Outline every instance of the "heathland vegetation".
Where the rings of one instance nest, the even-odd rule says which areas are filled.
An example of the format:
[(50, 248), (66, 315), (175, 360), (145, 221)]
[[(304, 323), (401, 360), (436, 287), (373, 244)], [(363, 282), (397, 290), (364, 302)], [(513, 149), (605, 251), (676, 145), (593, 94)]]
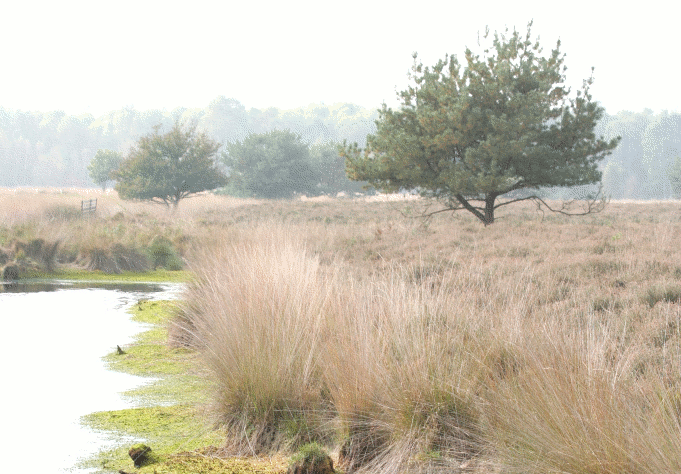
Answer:
[(681, 328), (681, 223), (676, 202), (611, 202), (601, 213), (580, 217), (543, 214), (527, 202), (501, 208), (493, 225), (483, 227), (471, 213), (437, 214), (426, 221), (412, 218), (425, 203), (418, 199), (381, 200), (373, 198), (270, 201), (203, 195), (189, 199), (173, 214), (153, 204), (125, 202), (110, 194), (96, 193), (100, 203), (95, 217), (79, 216), (80, 194), (5, 190), (0, 196), (0, 246), (10, 255), (17, 242), (59, 242), (53, 257), (56, 270), (78, 263), (95, 248), (112, 255), (120, 248), (146, 255), (154, 240), (162, 239), (193, 276), (170, 331), (173, 343), (195, 351), (194, 363), (209, 383), (206, 402), (213, 421), (225, 431), (216, 455), (288, 453), (313, 440), (339, 457), (341, 470), (375, 472), (425, 472), (445, 469), (484, 472), (648, 473), (679, 472), (681, 456)]
[[(83, 217), (77, 206), (81, 195), (8, 191), (0, 197), (0, 258), (11, 263), (11, 275), (64, 274), (63, 268), (98, 270), (105, 272), (187, 269), (191, 275), (175, 317), (168, 324), (168, 342), (178, 353), (192, 354), (197, 376), (204, 377), (211, 421), (221, 430), (219, 446), (200, 452), (258, 456), (299, 451), (303, 458), (325, 459), (323, 449), (335, 452), (337, 465), (346, 472), (396, 473), (450, 471), (539, 473), (677, 473), (681, 468), (681, 372), (679, 220), (678, 202), (590, 204), (581, 218), (543, 212), (553, 208), (542, 188), (588, 186), (615, 182), (613, 167), (600, 170), (597, 163), (615, 150), (620, 137), (596, 138), (594, 130), (604, 111), (589, 96), (590, 78), (574, 100), (566, 96), (559, 42), (549, 58), (539, 58), (540, 46), (530, 41), (530, 23), (526, 38), (494, 35), (495, 54), (481, 60), (467, 49), (464, 70), (450, 57), (430, 69), (414, 63), (415, 86), (401, 93), (403, 104), (397, 112), (384, 107), (364, 150), (355, 144), (312, 154), (297, 133), (276, 131), (231, 143), (222, 163), (229, 168), (232, 197), (206, 194), (226, 180), (190, 187), (184, 161), (192, 153), (175, 153), (140, 142), (112, 175), (121, 198), (99, 192), (97, 215)], [(352, 180), (365, 180), (380, 190), (419, 192), (389, 199), (379, 196), (342, 199), (323, 196), (284, 201), (254, 199), (320, 195), (335, 188), (323, 176), (342, 177), (342, 157)], [(205, 145), (203, 170), (214, 170), (218, 142), (200, 134)], [(154, 199), (174, 204), (191, 194), (194, 198), (169, 213), (138, 201)], [(151, 364), (174, 370), (186, 359)], [(178, 120), (169, 147), (182, 142)], [(161, 194), (149, 191), (169, 178)], [(187, 410), (175, 413), (186, 427)], [(330, 173), (320, 173), (324, 162), (332, 164)]]

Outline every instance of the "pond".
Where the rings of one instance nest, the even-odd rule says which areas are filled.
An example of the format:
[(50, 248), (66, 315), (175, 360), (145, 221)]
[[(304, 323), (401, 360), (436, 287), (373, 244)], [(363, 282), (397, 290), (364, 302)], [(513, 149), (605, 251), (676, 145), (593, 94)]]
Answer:
[(126, 310), (140, 299), (175, 299), (181, 291), (182, 284), (110, 284), (74, 282), (28, 282), (17, 286), (0, 288), (0, 315), (3, 336), (0, 342), (0, 369), (3, 376), (3, 431), (6, 435), (3, 452), (3, 470), (10, 472), (89, 472), (71, 468), (77, 461), (113, 443), (105, 435), (83, 427), (78, 420), (90, 412), (131, 408), (133, 402), (122, 397), (120, 393), (146, 383), (148, 379), (107, 370), (101, 357), (130, 342), (135, 334), (145, 329), (143, 324), (132, 322)]

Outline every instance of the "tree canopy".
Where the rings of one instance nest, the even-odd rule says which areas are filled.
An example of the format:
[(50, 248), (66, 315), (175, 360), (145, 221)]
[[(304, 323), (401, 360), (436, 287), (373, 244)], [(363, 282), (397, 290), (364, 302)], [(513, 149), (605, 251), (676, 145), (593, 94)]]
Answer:
[(334, 195), (340, 192), (347, 193), (363, 192), (363, 187), (368, 183), (362, 182), (358, 182), (349, 180), (346, 173), (345, 160), (338, 152), (338, 142), (326, 142), (328, 143), (316, 144), (310, 147), (310, 157), (312, 166), (319, 170), (319, 176), (318, 191), (323, 194), (330, 194)]
[[(569, 89), (565, 87), (564, 54), (559, 53), (560, 40), (548, 58), (542, 57), (539, 42), (531, 42), (531, 21), (524, 39), (516, 31), (508, 38), (495, 32), (492, 51), (485, 49), (486, 58), (481, 59), (467, 48), (465, 54), (467, 65), (463, 70), (454, 56), (446, 56), (431, 69), (417, 62), (415, 52), (412, 78), (416, 84), (399, 94), (403, 103), (399, 110), (393, 111), (384, 104), (379, 113), (376, 134), (367, 136), (367, 146), (363, 151), (356, 144), (339, 146), (339, 153), (345, 157), (348, 175), (351, 179), (368, 181), (371, 185), (384, 191), (417, 190), (424, 196), (435, 198), (445, 206), (441, 211), (467, 209), (486, 225), (494, 223), (494, 209), (521, 200), (534, 199), (546, 205), (536, 194), (495, 204), (497, 198), (512, 191), (550, 186), (574, 186), (597, 183), (602, 178), (596, 164), (617, 146), (620, 137), (607, 141), (595, 138), (594, 129), (605, 110), (593, 102), (589, 90), (594, 75), (585, 81), (576, 98), (569, 98)], [(593, 212), (603, 208), (593, 198), (586, 212)], [(565, 202), (563, 208), (551, 210), (568, 214)]]
[(221, 145), (211, 139), (204, 133), (196, 133), (196, 126), (184, 127), (177, 121), (173, 128), (165, 134), (160, 133), (160, 126), (155, 127), (152, 133), (140, 139), (113, 175), (117, 182), (115, 188), (122, 199), (147, 200), (177, 207), (179, 201), (193, 194), (223, 186), (227, 183), (226, 177), (219, 169), (215, 160), (218, 151)]
[(228, 144), (223, 159), (230, 172), (230, 183), (227, 191), (231, 194), (244, 197), (279, 198), (290, 198), (296, 193), (309, 195), (316, 194), (320, 176), (319, 170), (311, 164), (309, 146), (302, 141), (301, 136), (289, 130), (274, 130), (269, 132), (250, 135), (243, 140)]
[(88, 169), (90, 176), (95, 183), (101, 186), (105, 192), (107, 182), (111, 180), (111, 173), (118, 169), (123, 159), (121, 155), (116, 151), (99, 149), (88, 166)]

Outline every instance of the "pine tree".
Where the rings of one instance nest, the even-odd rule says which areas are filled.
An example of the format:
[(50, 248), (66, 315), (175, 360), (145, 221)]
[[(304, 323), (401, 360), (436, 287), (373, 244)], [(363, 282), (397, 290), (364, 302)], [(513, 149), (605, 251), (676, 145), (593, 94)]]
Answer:
[[(536, 194), (496, 204), (496, 199), (514, 190), (554, 186), (575, 186), (598, 183), (602, 177), (596, 165), (618, 145), (619, 137), (608, 142), (595, 138), (594, 129), (605, 110), (593, 102), (589, 90), (594, 75), (583, 82), (583, 88), (574, 99), (568, 97), (570, 91), (565, 86), (564, 54), (560, 54), (560, 40), (548, 58), (542, 57), (539, 42), (531, 42), (531, 21), (524, 39), (516, 31), (509, 37), (495, 33), (492, 54), (487, 48), (483, 60), (467, 48), (465, 54), (467, 66), (463, 70), (454, 56), (446, 56), (431, 69), (419, 63), (415, 52), (412, 78), (416, 83), (400, 93), (402, 105), (396, 112), (384, 105), (380, 111), (376, 134), (368, 136), (366, 149), (344, 143), (338, 150), (345, 157), (348, 175), (351, 179), (366, 181), (381, 191), (417, 190), (425, 197), (435, 198), (445, 206), (441, 211), (467, 209), (486, 225), (493, 223), (495, 208), (529, 198), (542, 203), (553, 211), (568, 214), (569, 202), (559, 209), (552, 209)], [(593, 198), (583, 214), (600, 210), (605, 206), (606, 200)]]

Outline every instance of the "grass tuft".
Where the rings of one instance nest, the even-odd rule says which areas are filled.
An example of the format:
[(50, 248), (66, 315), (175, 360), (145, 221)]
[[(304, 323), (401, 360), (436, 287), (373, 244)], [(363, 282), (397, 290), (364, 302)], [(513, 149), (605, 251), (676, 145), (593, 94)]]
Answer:
[(681, 301), (681, 287), (677, 285), (658, 286), (649, 287), (641, 299), (651, 308), (661, 301), (676, 303)]

